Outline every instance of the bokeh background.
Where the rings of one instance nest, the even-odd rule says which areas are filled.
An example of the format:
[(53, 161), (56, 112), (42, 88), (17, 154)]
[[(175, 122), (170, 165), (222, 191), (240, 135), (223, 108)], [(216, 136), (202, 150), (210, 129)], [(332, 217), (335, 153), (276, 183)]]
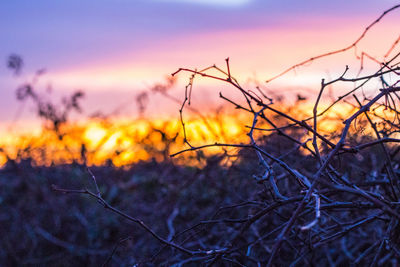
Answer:
[[(367, 26), (398, 1), (294, 1), (229, 0), (201, 1), (177, 0), (103, 0), (39, 1), (17, 0), (0, 2), (0, 57), (4, 63), (0, 65), (0, 134), (4, 143), (10, 143), (7, 138), (21, 134), (41, 134), (41, 125), (33, 101), (18, 101), (15, 96), (16, 90), (21, 85), (35, 81), (35, 88), (41, 95), (55, 103), (64, 96), (80, 90), (86, 95), (81, 103), (83, 113), (75, 113), (68, 119), (82, 123), (95, 114), (118, 120), (174, 121), (174, 131), (179, 131), (179, 110), (189, 75), (182, 72), (168, 88), (169, 97), (152, 91), (156, 86), (168, 84), (169, 75), (181, 67), (200, 69), (215, 64), (226, 69), (225, 58), (230, 57), (231, 72), (245, 88), (252, 89), (258, 86), (272, 97), (283, 94), (288, 104), (300, 94), (313, 102), (319, 89), (322, 77), (328, 80), (339, 76), (349, 64), (349, 77), (357, 74), (361, 65), (360, 55), (364, 52), (380, 61), (398, 36), (397, 27), (400, 23), (400, 14), (394, 11), (372, 28), (355, 49), (307, 64), (266, 85), (265, 81), (296, 63), (316, 55), (348, 46), (356, 40)], [(218, 97), (219, 91), (231, 98), (237, 97), (238, 93), (226, 84), (207, 79), (196, 79), (192, 95), (192, 107), (205, 115), (214, 114), (226, 103)], [(23, 67), (20, 75), (15, 75), (6, 67), (6, 58), (12, 54), (17, 54), (23, 58)], [(105, 136), (106, 131), (98, 127), (82, 134), (96, 143)], [(363, 74), (367, 74), (376, 68), (376, 63), (365, 56)], [(329, 93), (336, 96), (350, 88), (332, 87)], [(230, 132), (234, 135), (240, 132), (231, 120), (227, 121)], [(138, 96), (147, 93), (142, 110), (138, 104)], [(138, 132), (146, 132), (147, 128), (137, 123)], [(38, 70), (45, 70), (40, 77), (34, 77)], [(372, 85), (371, 90), (376, 90), (379, 85)], [(112, 148), (116, 141), (108, 145)]]

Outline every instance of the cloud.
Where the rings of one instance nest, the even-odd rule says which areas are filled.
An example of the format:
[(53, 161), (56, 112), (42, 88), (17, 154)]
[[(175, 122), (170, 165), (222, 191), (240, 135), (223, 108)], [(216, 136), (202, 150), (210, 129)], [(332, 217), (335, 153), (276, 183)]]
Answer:
[(253, 1), (251, 0), (155, 0), (158, 2), (170, 2), (179, 3), (190, 4), (203, 5), (225, 7), (238, 7), (243, 6)]

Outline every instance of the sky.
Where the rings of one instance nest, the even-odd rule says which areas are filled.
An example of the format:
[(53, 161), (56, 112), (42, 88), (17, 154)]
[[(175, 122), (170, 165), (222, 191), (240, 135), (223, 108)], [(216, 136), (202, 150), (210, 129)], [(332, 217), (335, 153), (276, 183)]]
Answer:
[[(54, 99), (79, 89), (87, 93), (84, 102), (84, 114), (88, 115), (99, 110), (106, 113), (124, 105), (126, 116), (137, 116), (135, 98), (137, 94), (150, 88), (181, 67), (200, 68), (215, 64), (225, 67), (225, 58), (229, 57), (233, 74), (245, 83), (251, 80), (256, 80), (261, 83), (290, 66), (317, 54), (349, 45), (361, 34), (365, 27), (377, 18), (383, 11), (400, 2), (391, 0), (339, 0), (335, 1), (315, 0), (283, 0), (279, 1), (261, 0), (54, 0), (8, 0), (0, 2), (0, 59), (5, 63), (0, 63), (0, 125), (8, 125), (17, 119), (23, 122), (34, 117), (32, 104), (21, 105), (15, 98), (15, 90), (20, 84), (31, 81), (34, 72), (45, 67), (46, 71), (36, 87), (44, 93), (51, 84)], [(354, 59), (354, 50), (347, 53), (314, 63), (275, 81), (270, 85), (273, 90), (301, 90), (316, 91), (321, 79), (338, 76), (349, 63), (355, 73), (360, 63)], [(395, 10), (370, 32), (358, 49), (379, 58), (399, 35), (400, 10)], [(195, 95), (199, 105), (219, 105), (218, 90), (231, 91), (223, 85), (203, 80), (197, 83)], [(148, 115), (165, 116), (178, 115), (179, 105), (174, 102), (156, 95), (149, 103)], [(20, 76), (16, 77), (6, 67), (6, 58), (13, 53), (23, 56), (24, 68)], [(182, 99), (187, 75), (181, 74), (172, 93)]]

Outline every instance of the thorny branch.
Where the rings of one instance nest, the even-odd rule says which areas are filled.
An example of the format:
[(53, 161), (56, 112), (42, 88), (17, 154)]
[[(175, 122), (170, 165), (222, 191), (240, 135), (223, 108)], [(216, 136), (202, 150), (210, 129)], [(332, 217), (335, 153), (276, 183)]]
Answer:
[[(322, 80), (311, 115), (287, 111), (259, 88), (244, 88), (234, 76), (228, 58), (225, 59), (226, 70), (215, 65), (202, 69), (181, 68), (172, 74), (189, 73), (189, 81), (184, 90), (184, 98), (179, 110), (184, 142), (189, 148), (173, 153), (171, 157), (212, 147), (229, 147), (237, 150), (239, 155), (254, 169), (261, 170), (261, 174), (245, 175), (240, 179), (251, 179), (261, 189), (252, 196), (238, 203), (216, 209), (214, 215), (184, 229), (179, 229), (174, 222), (180, 210), (175, 207), (167, 219), (168, 236), (164, 238), (141, 220), (125, 213), (106, 202), (102, 196), (93, 173), (88, 168), (97, 192), (86, 189), (63, 189), (53, 186), (54, 191), (65, 193), (85, 194), (95, 199), (105, 208), (135, 224), (161, 243), (162, 247), (151, 258), (152, 263), (167, 248), (177, 255), (174, 260), (176, 266), (199, 262), (211, 265), (219, 263), (242, 266), (284, 266), (302, 263), (309, 264), (315, 261), (339, 265), (346, 263), (357, 264), (368, 262), (375, 264), (384, 264), (389, 256), (400, 260), (399, 238), (400, 232), (400, 195), (398, 146), (400, 123), (399, 98), (400, 68), (399, 63), (400, 52), (390, 56), (398, 47), (398, 37), (384, 56), (384, 62), (380, 62), (363, 50), (359, 58), (362, 63), (364, 57), (372, 59), (378, 66), (374, 73), (363, 76), (347, 77), (349, 69), (347, 65), (342, 74), (330, 81)], [(244, 97), (241, 102), (220, 93), (219, 97), (237, 110), (249, 113), (253, 118), (247, 125), (249, 143), (213, 143), (196, 146), (190, 143), (184, 113), (191, 105), (194, 80), (199, 77), (210, 79), (230, 85)], [(294, 65), (268, 80), (272, 81), (299, 67), (316, 60), (356, 48), (369, 31), (389, 13), (400, 7), (396, 5), (384, 12), (364, 30), (356, 40), (346, 47), (318, 55)], [(328, 121), (332, 108), (351, 103), (353, 107), (352, 113), (340, 118), (342, 125), (328, 133), (322, 130), (322, 123)], [(320, 107), (328, 88), (333, 85), (352, 84), (353, 88), (335, 99), (322, 111)], [(381, 86), (373, 91), (364, 88), (377, 80)], [(340, 250), (328, 248), (334, 242), (341, 242)], [(360, 241), (360, 236), (377, 237)], [(370, 151), (379, 158), (374, 162)]]
[[(141, 220), (131, 216), (116, 208), (109, 204), (101, 195), (100, 190), (95, 193), (87, 189), (65, 189), (59, 188), (53, 184), (52, 189), (55, 191), (66, 194), (86, 194), (93, 198), (97, 199), (97, 200), (104, 208), (109, 210), (114, 213), (138, 225), (151, 235), (162, 244), (166, 245), (191, 256), (200, 255), (211, 255), (222, 252), (217, 250), (198, 251), (194, 251), (187, 249), (164, 238), (160, 236), (156, 233), (146, 224)], [(93, 180), (96, 190), (99, 190), (95, 177), (89, 168), (88, 170)]]
[[(305, 65), (318, 59), (345, 52), (353, 48), (356, 48), (359, 43), (366, 35), (371, 28), (378, 23), (389, 13), (396, 9), (400, 8), (400, 5), (396, 5), (383, 12), (378, 18), (365, 28), (365, 29), (361, 34), (353, 43), (348, 46), (344, 48), (332, 51), (315, 56), (296, 64), (285, 70), (273, 77), (267, 80), (267, 82), (269, 82), (281, 77), (292, 70), (294, 70), (299, 67)], [(395, 45), (397, 45), (398, 41), (396, 40), (392, 47), (389, 50), (386, 54), (385, 57), (387, 57), (386, 55), (389, 55)]]
[[(229, 63), (229, 58), (226, 59), (226, 71), (214, 65), (202, 70), (179, 68), (173, 75), (187, 71), (191, 76), (189, 84), (192, 91), (193, 78), (197, 76), (227, 83), (237, 89), (243, 95), (244, 105), (220, 93), (220, 98), (231, 104), (237, 109), (253, 114), (253, 118), (248, 135), (250, 139), (249, 144), (217, 143), (193, 146), (175, 153), (171, 157), (184, 153), (212, 147), (231, 147), (244, 150), (254, 150), (264, 174), (260, 176), (255, 175), (256, 181), (270, 189), (271, 197), (266, 207), (255, 212), (249, 212), (249, 220), (235, 220), (236, 224), (244, 224), (233, 228), (234, 232), (233, 238), (219, 247), (225, 251), (216, 257), (228, 256), (241, 262), (265, 263), (269, 266), (280, 265), (289, 262), (283, 255), (291, 255), (292, 263), (306, 261), (312, 251), (337, 240), (352, 235), (372, 223), (384, 224), (391, 233), (396, 230), (388, 224), (389, 218), (400, 219), (399, 204), (400, 189), (398, 176), (399, 170), (393, 155), (394, 145), (400, 142), (398, 137), (399, 113), (396, 108), (399, 98), (399, 53), (389, 58), (399, 42), (397, 38), (385, 55), (385, 63), (372, 58), (379, 65), (375, 73), (353, 78), (346, 77), (349, 67), (337, 78), (329, 81), (322, 80), (320, 90), (314, 105), (312, 117), (298, 118), (300, 114), (288, 113), (274, 104), (272, 99), (259, 92), (260, 96), (253, 90), (243, 88), (233, 76)], [(277, 155), (267, 150), (272, 148), (267, 145), (259, 145), (264, 135), (274, 136), (274, 133), (298, 145), (300, 149), (312, 156), (314, 164), (312, 171), (290, 166), (284, 159), (284, 155)], [(377, 171), (367, 184), (364, 178), (350, 176), (338, 163), (342, 158), (356, 162), (362, 151), (380, 146), (385, 161), (382, 168)], [(258, 237), (257, 242), (264, 244), (268, 257), (251, 258), (249, 253), (240, 254), (241, 249), (246, 247), (241, 240), (246, 238), (246, 232), (252, 227), (261, 225), (266, 219), (265, 215), (272, 212), (283, 219), (269, 228), (275, 239)], [(328, 135), (322, 133), (319, 127), (333, 107), (351, 101), (348, 96), (354, 96), (357, 104), (350, 115), (342, 120), (343, 126)], [(400, 7), (396, 5), (384, 12), (364, 30), (360, 36), (349, 46), (316, 56), (292, 66), (269, 80), (277, 79), (288, 72), (315, 60), (355, 48), (373, 26), (382, 20), (384, 16)], [(327, 87), (338, 83), (354, 83), (354, 88), (340, 96), (319, 113), (318, 108)], [(364, 100), (360, 101), (356, 95), (372, 81), (384, 81), (373, 97), (365, 97), (365, 91), (361, 92)], [(346, 218), (343, 214), (338, 217), (329, 212), (337, 209), (350, 211), (357, 220), (347, 224), (343, 222)], [(373, 261), (377, 262), (383, 253), (370, 254), (369, 250), (360, 250), (360, 255), (354, 258), (356, 263), (367, 257), (375, 256)], [(297, 133), (302, 129), (312, 137), (312, 148)], [(357, 124), (361, 124), (368, 137), (354, 143), (353, 139), (363, 137), (357, 133)], [(288, 177), (294, 177), (299, 185), (295, 188), (287, 182), (285, 187), (283, 181), (290, 181)], [(215, 224), (233, 222), (226, 219), (208, 221)], [(185, 92), (185, 99), (180, 110), (181, 115), (186, 105), (187, 98)], [(182, 119), (183, 135), (187, 138), (185, 125)], [(369, 57), (368, 53), (363, 51), (360, 58)], [(210, 69), (216, 70), (218, 74), (209, 74)], [(314, 213), (314, 217), (310, 222), (308, 215)], [(390, 83), (384, 78), (391, 74)], [(376, 244), (371, 242), (370, 247), (375, 248)], [(248, 249), (254, 245), (250, 241)], [(293, 251), (297, 251), (297, 256), (293, 256)], [(377, 139), (372, 139), (373, 133)], [(311, 238), (306, 236), (312, 233)], [(387, 119), (392, 116), (394, 120)], [(311, 119), (312, 125), (308, 124)]]

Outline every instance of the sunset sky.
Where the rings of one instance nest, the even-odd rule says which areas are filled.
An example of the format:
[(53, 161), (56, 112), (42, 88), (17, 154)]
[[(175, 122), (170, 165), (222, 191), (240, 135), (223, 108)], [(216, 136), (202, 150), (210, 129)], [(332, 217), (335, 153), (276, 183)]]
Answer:
[[(0, 125), (9, 125), (21, 107), (15, 99), (15, 88), (20, 84), (30, 80), (36, 70), (44, 68), (48, 71), (40, 80), (37, 88), (44, 92), (48, 85), (52, 85), (54, 97), (70, 93), (76, 89), (85, 90), (84, 110), (86, 115), (98, 110), (109, 112), (123, 105), (126, 115), (136, 116), (135, 97), (139, 92), (150, 88), (180, 67), (201, 68), (214, 64), (225, 67), (224, 59), (230, 56), (232, 73), (244, 83), (250, 79), (256, 79), (261, 83), (292, 65), (317, 54), (349, 45), (361, 34), (365, 27), (373, 21), (385, 10), (400, 2), (391, 0), (335, 1), (308, 0), (304, 1), (292, 0), (273, 1), (265, 0), (73, 0), (64, 1), (44, 0), (37, 1), (24, 0), (15, 0), (0, 2), (0, 57), (3, 61), (0, 68)], [(270, 88), (276, 90), (316, 90), (321, 78), (335, 77), (344, 70), (345, 64), (350, 64), (350, 73), (356, 73), (360, 63), (356, 61), (353, 50), (347, 53), (314, 63), (273, 82)], [(399, 35), (400, 10), (396, 10), (375, 27), (360, 46), (359, 51), (366, 51), (380, 59)], [(218, 93), (223, 85), (199, 80), (196, 93), (199, 103), (219, 104)], [(158, 97), (150, 100), (150, 114), (178, 114), (179, 104)], [(6, 58), (14, 52), (24, 58), (24, 70), (21, 76), (15, 77), (6, 67)], [(181, 74), (172, 94), (182, 98), (187, 75)], [(28, 103), (18, 120), (29, 120), (32, 116), (32, 107)]]

